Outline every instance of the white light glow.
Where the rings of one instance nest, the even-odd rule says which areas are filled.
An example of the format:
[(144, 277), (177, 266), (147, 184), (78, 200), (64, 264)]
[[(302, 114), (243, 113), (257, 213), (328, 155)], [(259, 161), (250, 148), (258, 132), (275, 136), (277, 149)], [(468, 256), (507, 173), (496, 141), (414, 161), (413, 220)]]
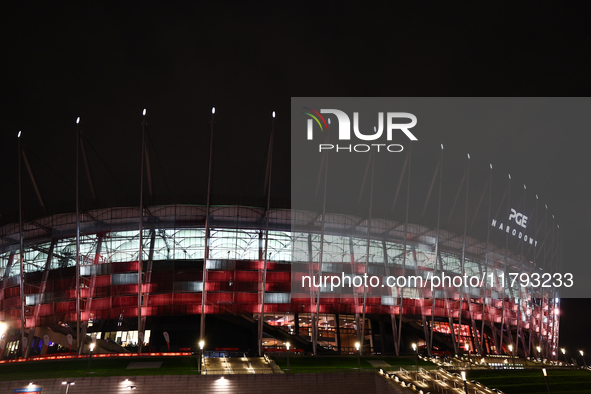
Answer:
[(545, 368), (543, 368), (542, 371), (544, 376), (546, 377), (547, 376), (547, 372)]
[(444, 149), (444, 145), (442, 143), (441, 145), (441, 149), (443, 150)]
[(212, 107), (212, 114), (215, 114), (215, 107)]
[(465, 381), (466, 381), (466, 373), (467, 372), (463, 371), (461, 373), (462, 380)]
[(469, 159), (470, 159), (470, 155), (468, 152), (467, 157)]
[(96, 344), (92, 343), (90, 345), (90, 351), (93, 352), (95, 347), (95, 345)]
[(2, 322), (0, 322), (0, 338), (8, 329), (8, 325), (6, 323)]
[(493, 167), (492, 162), (490, 165), (490, 168), (492, 171)]
[(17, 137), (18, 138), (20, 138), (21, 134), (21, 131), (19, 131)]
[(202, 339), (199, 343), (199, 347), (202, 351), (204, 347), (204, 342)]
[(273, 111), (272, 116), (274, 119), (275, 117), (275, 111)]
[(511, 179), (511, 175), (509, 174), (508, 173), (508, 178)]
[(524, 183), (524, 189), (526, 189), (526, 185)]
[(76, 121), (76, 122), (78, 125), (80, 121), (80, 117), (78, 117)]
[(230, 383), (230, 381), (225, 379), (223, 376), (222, 377), (217, 380), (216, 380), (214, 384), (219, 387), (219, 386), (224, 387), (228, 386)]
[(146, 113), (146, 109), (143, 110), (143, 114), (145, 117)]

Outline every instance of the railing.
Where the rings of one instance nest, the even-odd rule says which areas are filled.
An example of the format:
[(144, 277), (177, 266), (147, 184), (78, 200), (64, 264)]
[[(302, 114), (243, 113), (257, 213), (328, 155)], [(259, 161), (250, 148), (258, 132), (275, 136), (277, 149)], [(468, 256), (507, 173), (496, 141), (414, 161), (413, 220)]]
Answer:
[[(318, 373), (341, 373), (345, 372), (348, 373), (375, 373), (379, 372), (380, 368), (324, 368), (315, 370)], [(309, 372), (304, 372), (298, 369), (282, 369), (283, 373), (307, 373)], [(314, 369), (311, 366), (310, 369)]]
[[(123, 358), (154, 357), (193, 356), (193, 352), (154, 352), (150, 353), (109, 353), (93, 354), (91, 358), (104, 358), (119, 357)], [(32, 361), (55, 360), (78, 359), (86, 359), (90, 357), (89, 355), (79, 355), (75, 353), (58, 353), (54, 354), (50, 354), (34, 356), (24, 358), (0, 360), (0, 364), (11, 363), (16, 363)]]

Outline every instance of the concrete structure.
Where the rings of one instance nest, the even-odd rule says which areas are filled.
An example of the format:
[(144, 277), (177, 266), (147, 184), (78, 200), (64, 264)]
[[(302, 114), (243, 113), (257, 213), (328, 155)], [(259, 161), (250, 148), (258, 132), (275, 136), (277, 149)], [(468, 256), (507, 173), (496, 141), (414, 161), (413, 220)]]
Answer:
[(173, 394), (182, 393), (214, 393), (218, 394), (243, 393), (283, 393), (320, 392), (330, 394), (341, 394), (367, 392), (382, 394), (411, 393), (412, 391), (398, 387), (376, 373), (325, 373), (321, 374), (228, 375), (213, 375), (207, 376), (185, 375), (99, 377), (60, 379), (49, 379), (33, 380), (34, 386), (29, 386), (30, 381), (20, 381), (0, 382), (0, 391), (5, 392), (13, 392), (13, 390), (39, 387), (44, 394), (64, 394), (65, 388), (64, 381), (76, 383), (69, 387), (68, 394), (85, 393), (118, 393), (125, 394), (132, 393), (136, 394), (163, 393)]

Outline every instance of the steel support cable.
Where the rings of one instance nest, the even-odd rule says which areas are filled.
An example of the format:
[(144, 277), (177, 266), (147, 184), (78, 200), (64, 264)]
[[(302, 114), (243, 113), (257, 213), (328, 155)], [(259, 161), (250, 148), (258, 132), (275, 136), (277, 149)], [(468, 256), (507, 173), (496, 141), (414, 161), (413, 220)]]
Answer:
[(25, 146), (22, 146), (35, 157), (53, 173), (68, 186), (71, 190), (75, 191), (75, 187), (71, 184), (56, 171), (50, 166), (39, 156), (31, 149)]
[(92, 143), (87, 136), (83, 133), (80, 134), (89, 145), (96, 155), (114, 181), (124, 194), (128, 194), (127, 193), (123, 187), (119, 182), (109, 167), (106, 163), (102, 158)]
[(148, 138), (153, 148), (154, 154), (155, 154), (157, 163), (160, 170), (163, 176), (164, 181), (167, 191), (170, 196), (171, 192), (171, 191), (168, 183), (166, 177), (165, 173), (163, 169), (157, 152), (156, 147), (152, 138), (149, 130), (147, 130)]

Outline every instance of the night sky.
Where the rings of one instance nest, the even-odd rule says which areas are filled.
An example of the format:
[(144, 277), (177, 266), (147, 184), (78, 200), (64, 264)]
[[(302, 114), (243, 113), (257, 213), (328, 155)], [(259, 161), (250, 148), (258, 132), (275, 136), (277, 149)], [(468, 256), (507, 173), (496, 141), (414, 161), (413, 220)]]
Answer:
[[(139, 194), (141, 111), (147, 108), (155, 192), (153, 203), (205, 203), (211, 106), (216, 106), (216, 140), (214, 170), (213, 203), (239, 203), (262, 205), (263, 178), (272, 111), (277, 111), (272, 194), (276, 206), (289, 206), (290, 190), (290, 96), (335, 96), (588, 96), (591, 91), (589, 37), (587, 26), (588, 10), (574, 8), (572, 4), (522, 5), (450, 8), (445, 4), (395, 4), (385, 8), (363, 5), (359, 2), (299, 3), (280, 5), (272, 3), (160, 2), (85, 3), (62, 6), (47, 2), (22, 2), (0, 6), (0, 103), (0, 171), (3, 180), (0, 190), (0, 223), (15, 221), (18, 207), (17, 178), (17, 132), (22, 129), (25, 148), (49, 213), (71, 211), (74, 198), (75, 120), (79, 115), (99, 200), (92, 202), (84, 178), (81, 182), (84, 207), (138, 204)], [(442, 136), (446, 143), (461, 144), (476, 157), (497, 148), (499, 162), (544, 197), (564, 229), (564, 256), (574, 270), (588, 262), (591, 182), (588, 173), (591, 166), (587, 134), (578, 129), (528, 130), (510, 136), (501, 126), (496, 135)], [(591, 340), (584, 337), (591, 325), (586, 300), (562, 300), (561, 345), (591, 351)], [(27, 218), (42, 215), (28, 178), (24, 183), (24, 207)], [(581, 274), (576, 280), (591, 280)]]

